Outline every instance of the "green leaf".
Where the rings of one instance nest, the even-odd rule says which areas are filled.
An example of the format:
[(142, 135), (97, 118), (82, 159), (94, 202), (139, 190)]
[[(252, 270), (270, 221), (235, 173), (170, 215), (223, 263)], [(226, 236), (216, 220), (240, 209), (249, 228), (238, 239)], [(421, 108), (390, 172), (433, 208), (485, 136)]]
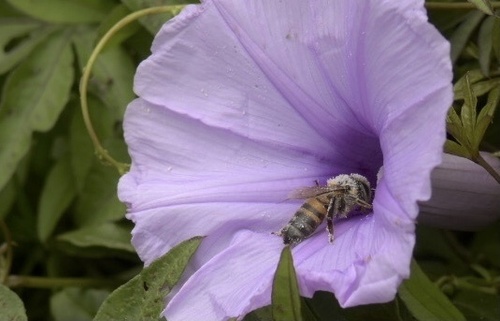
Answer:
[(492, 47), (492, 33), (494, 22), (497, 18), (492, 16), (486, 18), (482, 24), (479, 30), (478, 39), (479, 59), (479, 63), (482, 71), (484, 75), (488, 76), (490, 70)]
[(491, 124), (495, 112), (500, 100), (500, 87), (497, 87), (489, 92), (486, 105), (482, 108), (478, 116), (475, 133), (474, 134), (474, 142), (475, 146), (479, 146), (489, 125)]
[(439, 321), (444, 320), (465, 321), (465, 317), (461, 313), (448, 299), (427, 277), (417, 264), (414, 259), (411, 264), (411, 275), (409, 279), (404, 281), (400, 287), (398, 292), (399, 296), (416, 319), (420, 321)]
[(197, 237), (184, 242), (175, 247), (166, 254), (147, 267), (138, 275), (128, 282), (117, 289), (108, 297), (99, 310), (94, 320), (96, 321), (119, 320), (158, 320), (161, 312), (164, 308), (164, 300), (166, 296), (177, 282), (182, 274), (187, 264), (201, 242), (201, 238)]
[(39, 22), (27, 19), (22, 19), (6, 18), (0, 20), (0, 75), (8, 71), (21, 61), (39, 44), (46, 39), (49, 34), (53, 32), (54, 28), (43, 25)]
[(76, 320), (81, 321), (91, 321), (97, 312), (100, 306), (109, 294), (109, 291), (92, 289), (66, 288), (53, 295), (50, 299), (50, 307), (51, 313), (55, 320), (56, 321), (72, 321)]
[(466, 0), (471, 3), (472, 3), (480, 10), (485, 13), (489, 15), (494, 15), (494, 13), (493, 9), (489, 0)]
[[(126, 16), (132, 12), (126, 7), (122, 4), (115, 7), (103, 20), (100, 26), (99, 26), (97, 34), (99, 39), (110, 29), (119, 21)], [(132, 35), (139, 30), (140, 24), (136, 21), (131, 23), (124, 27), (114, 34), (111, 39), (107, 42), (103, 51), (104, 51), (108, 48), (117, 46)]]
[(62, 234), (56, 237), (58, 241), (64, 241), (78, 247), (103, 247), (116, 250), (120, 250), (130, 252), (135, 252), (130, 242), (131, 237), (131, 233), (130, 229), (114, 223), (106, 223), (93, 226), (92, 225), (83, 227), (79, 229)]
[[(469, 76), (469, 83), (474, 84), (486, 78), (486, 77), (482, 72), (480, 69), (470, 69), (466, 72)], [(465, 79), (462, 74), (462, 77), (459, 78), (454, 85), (454, 90), (456, 96), (458, 94), (456, 93), (461, 93)], [(459, 99), (463, 99), (463, 95), (462, 93), (462, 98), (455, 98), (455, 100)]]
[(56, 162), (48, 174), (41, 193), (38, 212), (38, 223), (37, 225), (38, 235), (41, 241), (44, 242), (51, 236), (56, 226), (64, 212), (69, 206), (76, 195), (76, 188), (72, 174), (69, 155), (66, 155), (57, 162)]
[(460, 141), (464, 140), (465, 136), (465, 134), (463, 130), (463, 126), (462, 121), (453, 107), (449, 108), (446, 120), (446, 125), (448, 133), (449, 133), (458, 140)]
[[(472, 90), (468, 74), (464, 75), (465, 80), (463, 84), (462, 91), (464, 94), (464, 103), (461, 108), (461, 119), (466, 138), (472, 137), (475, 130), (476, 121), (477, 99)], [(470, 147), (475, 148), (475, 146), (468, 146), (461, 142), (464, 147)], [(470, 145), (470, 139), (467, 140), (468, 145)]]
[(278, 321), (287, 321), (302, 320), (300, 294), (293, 262), (291, 251), (289, 246), (285, 246), (281, 253), (280, 260), (273, 280), (272, 297), (273, 320)]
[(470, 37), (483, 18), (484, 14), (478, 11), (474, 11), (469, 13), (466, 19), (462, 22), (458, 28), (456, 28), (450, 39), (451, 47), (451, 58), (453, 63), (455, 63), (465, 47)]
[(152, 34), (157, 34), (163, 24), (175, 16), (181, 11), (179, 7), (174, 6), (178, 4), (180, 5), (185, 4), (195, 3), (198, 1), (192, 0), (179, 0), (175, 1), (169, 0), (121, 0), (131, 11), (136, 11), (157, 6), (166, 6), (171, 5), (173, 9), (169, 12), (157, 14), (152, 14), (146, 17), (139, 19), (140, 23)]
[(117, 193), (117, 184), (120, 177), (116, 170), (108, 166), (104, 166), (96, 158), (88, 175), (83, 189), (77, 202), (73, 217), (76, 225), (81, 226), (96, 225), (100, 223), (118, 220), (124, 217), (126, 209), (125, 205), (118, 200)]
[[(471, 88), (475, 96), (478, 97), (483, 95), (487, 93), (494, 88), (499, 86), (500, 84), (500, 79), (498, 78), (487, 79), (489, 80), (480, 81), (471, 84)], [(460, 85), (460, 89), (455, 89), (455, 95), (454, 100), (459, 100), (464, 99), (464, 95), (462, 89), (463, 82), (463, 78), (461, 78), (457, 83), (455, 86)]]
[(27, 60), (20, 64), (10, 74), (4, 85), (2, 99), (0, 106), (0, 160), (0, 189), (4, 186), (14, 172), (19, 162), (28, 151), (31, 143), (32, 131), (46, 131), (52, 128), (68, 100), (74, 76), (73, 67), (73, 58), (69, 41), (71, 30), (57, 32), (52, 35), (34, 51)]
[(7, 287), (0, 283), (0, 296), (1, 318), (2, 320), (11, 321), (9, 320), (16, 321), (20, 321), (27, 320), (26, 312), (23, 303), (16, 293), (12, 291)]
[(45, 0), (41, 1), (37, 0), (6, 0), (12, 6), (28, 15), (41, 20), (54, 23), (84, 23), (100, 21), (110, 9), (112, 5), (111, 1), (91, 0)]
[[(91, 170), (95, 158), (94, 147), (86, 129), (81, 111), (79, 110), (80, 106), (79, 102), (74, 101), (70, 105), (75, 111), (72, 118), (69, 131), (69, 146), (71, 158), (71, 165), (72, 175), (75, 180), (75, 184), (79, 192), (83, 191), (87, 177)], [(96, 100), (89, 97), (89, 108), (93, 109), (94, 104)], [(95, 127), (94, 119), (92, 117), (93, 124)]]

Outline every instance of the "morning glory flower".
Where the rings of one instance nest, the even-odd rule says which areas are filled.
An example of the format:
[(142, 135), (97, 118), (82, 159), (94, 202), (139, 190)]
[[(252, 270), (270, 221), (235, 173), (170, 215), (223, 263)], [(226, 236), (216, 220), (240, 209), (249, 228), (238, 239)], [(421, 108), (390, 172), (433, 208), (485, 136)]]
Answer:
[[(131, 170), (119, 182), (119, 196), (128, 206), (128, 217), (135, 223), (132, 242), (146, 266), (184, 240), (201, 235), (205, 237), (178, 285), (167, 299), (163, 314), (169, 320), (225, 320), (231, 317), (240, 317), (257, 308), (270, 304), (272, 280), (284, 244), (282, 238), (271, 233), (281, 230), (301, 205), (303, 200), (289, 200), (288, 195), (298, 188), (320, 184), (337, 175), (355, 173), (365, 176), (376, 191), (370, 213), (335, 222), (335, 241), (330, 245), (324, 223), (311, 237), (292, 248), (301, 294), (309, 298), (318, 290), (333, 292), (343, 307), (391, 301), (402, 279), (407, 278), (415, 239), (414, 232), (419, 202), (431, 196), (430, 173), (441, 162), (447, 109), (452, 103), (451, 68), (448, 43), (428, 21), (422, 1), (332, 0), (207, 0), (198, 5), (189, 5), (176, 17), (164, 25), (154, 40), (151, 56), (141, 63), (136, 75), (135, 90), (139, 97), (128, 106), (124, 122), (125, 136), (132, 159)], [(377, 174), (383, 165), (383, 174), (377, 183)]]

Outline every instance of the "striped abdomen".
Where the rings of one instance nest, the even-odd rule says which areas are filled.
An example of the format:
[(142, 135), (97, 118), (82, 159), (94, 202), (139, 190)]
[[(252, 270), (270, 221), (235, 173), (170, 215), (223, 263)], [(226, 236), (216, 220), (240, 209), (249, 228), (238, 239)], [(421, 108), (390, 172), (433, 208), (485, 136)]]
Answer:
[(288, 223), (279, 233), (283, 238), (285, 244), (295, 244), (299, 243), (304, 239), (312, 235), (312, 234), (323, 221), (327, 213), (328, 200), (323, 197), (308, 198), (301, 207), (297, 211)]

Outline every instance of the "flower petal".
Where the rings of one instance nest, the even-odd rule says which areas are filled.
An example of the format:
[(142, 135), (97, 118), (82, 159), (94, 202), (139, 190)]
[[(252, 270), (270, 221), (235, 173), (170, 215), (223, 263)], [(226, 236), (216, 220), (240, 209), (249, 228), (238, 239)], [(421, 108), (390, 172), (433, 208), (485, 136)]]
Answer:
[(376, 198), (382, 193), (386, 194), (394, 199), (402, 211), (394, 212), (392, 217), (388, 217), (389, 223), (398, 225), (405, 220), (410, 224), (414, 222), (418, 213), (417, 201), (429, 199), (431, 194), (430, 176), (432, 169), (441, 163), (443, 145), (446, 137), (445, 126), (445, 120), (447, 112), (446, 106), (451, 105), (452, 95), (450, 87), (435, 93), (422, 100), (420, 108), (414, 112), (406, 112), (400, 115), (385, 126), (379, 135), (384, 156), (383, 176), (377, 186)]
[(294, 252), (294, 258), (300, 283), (302, 294), (311, 298), (315, 291), (321, 290), (333, 292), (342, 306), (346, 307), (364, 304), (387, 302), (393, 299), (401, 280), (409, 276), (409, 263), (414, 243), (414, 236), (412, 231), (404, 232), (385, 228), (385, 223), (379, 221), (375, 215), (370, 215), (353, 218), (339, 222), (335, 226), (335, 240), (333, 245), (325, 245), (326, 233), (319, 233), (306, 242), (299, 245)]
[[(467, 159), (449, 154), (444, 154), (442, 163), (432, 173), (432, 196), (430, 200), (420, 203), (420, 213), (418, 219), (420, 223), (442, 228), (471, 231), (483, 228), (500, 218), (500, 186), (484, 168)], [(482, 157), (498, 172), (500, 172), (500, 160), (487, 153), (481, 153)]]
[(380, 151), (375, 134), (360, 127), (352, 112), (343, 112), (349, 109), (348, 102), (336, 97), (316, 61), (318, 54), (307, 41), (312, 41), (317, 32), (331, 32), (314, 28), (323, 20), (331, 20), (332, 3), (323, 1), (310, 2), (295, 2), (293, 6), (277, 1), (206, 1), (203, 6), (187, 10), (164, 27), (155, 40), (152, 56), (140, 65), (136, 80), (136, 91), (144, 99), (190, 115), (210, 125), (228, 129), (254, 139), (309, 150), (324, 158), (332, 159), (332, 165), (347, 163), (368, 163), (362, 158), (367, 151), (381, 159)]
[(281, 241), (274, 236), (252, 232), (247, 230), (242, 230), (236, 234), (229, 246), (214, 257), (187, 280), (168, 304), (163, 314), (169, 320), (195, 320), (218, 321), (241, 316), (259, 307), (269, 304), (271, 297), (271, 286), (273, 277), (283, 245)]
[[(120, 194), (125, 202), (129, 202), (133, 209), (140, 209), (158, 205), (166, 205), (201, 201), (200, 196), (215, 202), (225, 199), (244, 201), (284, 201), (290, 191), (290, 184), (298, 187), (313, 184), (315, 179), (331, 176), (332, 170), (330, 160), (319, 158), (315, 155), (291, 148), (278, 148), (274, 145), (261, 143), (225, 130), (213, 128), (191, 118), (139, 99), (129, 105), (125, 118), (125, 137), (133, 159), (132, 170), (120, 182)], [(350, 166), (345, 166), (338, 171), (346, 170)]]
[(212, 128), (197, 121), (146, 101), (139, 99), (129, 105), (125, 118), (125, 135), (133, 160), (131, 171), (121, 178), (119, 185), (119, 198), (129, 205), (127, 217), (135, 222), (133, 243), (142, 259), (149, 263), (183, 240), (200, 235), (207, 235), (222, 225), (233, 226), (228, 232), (237, 227), (252, 227), (267, 233), (278, 230), (289, 218), (299, 206), (297, 202), (286, 202), (288, 195), (294, 188), (313, 185), (315, 180), (329, 177), (332, 170), (330, 164), (313, 156), (291, 149), (279, 149), (263, 143), (258, 143), (225, 130)]

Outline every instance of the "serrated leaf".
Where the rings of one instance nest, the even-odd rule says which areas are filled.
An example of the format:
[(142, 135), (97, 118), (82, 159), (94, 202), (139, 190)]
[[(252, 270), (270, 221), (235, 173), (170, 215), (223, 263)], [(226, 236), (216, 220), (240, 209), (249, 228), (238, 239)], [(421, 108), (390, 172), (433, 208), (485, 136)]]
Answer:
[(138, 275), (128, 282), (117, 289), (108, 297), (99, 310), (94, 321), (123, 320), (156, 320), (160, 318), (161, 311), (165, 308), (164, 303), (165, 297), (177, 282), (182, 274), (187, 264), (201, 242), (201, 238), (193, 238), (182, 243), (174, 248), (147, 267)]
[(427, 277), (417, 264), (415, 260), (412, 260), (411, 267), (411, 274), (409, 279), (403, 282), (399, 289), (398, 294), (409, 310), (416, 319), (420, 321), (439, 321), (443, 320), (466, 321), (464, 316), (461, 313), (449, 300)]
[(136, 11), (157, 6), (165, 6), (172, 5), (172, 11), (164, 13), (157, 14), (153, 14), (143, 18), (139, 19), (140, 23), (152, 34), (157, 34), (163, 24), (175, 16), (180, 12), (180, 8), (176, 8), (174, 5), (190, 4), (200, 2), (193, 0), (179, 0), (175, 1), (169, 0), (121, 0), (131, 11)]
[(100, 21), (110, 9), (111, 3), (107, 1), (93, 0), (73, 0), (69, 1), (65, 0), (45, 0), (41, 1), (35, 0), (6, 0), (12, 6), (30, 16), (40, 20), (55, 23), (87, 23)]
[(115, 223), (105, 223), (98, 225), (89, 225), (73, 231), (67, 232), (58, 236), (57, 235), (57, 240), (67, 242), (78, 247), (103, 247), (111, 249), (131, 252), (135, 252), (130, 242), (131, 234), (130, 229), (119, 225)]
[(48, 174), (41, 193), (38, 211), (38, 222), (37, 227), (39, 239), (44, 243), (51, 236), (56, 226), (63, 214), (70, 204), (76, 195), (76, 188), (72, 174), (69, 154), (57, 161)]
[(48, 35), (55, 29), (51, 27), (40, 24), (42, 23), (27, 19), (4, 18), (0, 20), (0, 75), (8, 71), (21, 61), (40, 43), (45, 40)]
[[(130, 56), (124, 49), (118, 46), (110, 48), (100, 54), (95, 63), (92, 70), (92, 75), (89, 81), (89, 91), (97, 96), (109, 107), (114, 111), (117, 119), (121, 119), (124, 113), (126, 107), (135, 97), (133, 90), (133, 79), (136, 67), (133, 62)], [(94, 47), (96, 38), (96, 30), (88, 30), (88, 29), (73, 38), (79, 62), (82, 69), (85, 68), (91, 53)], [(91, 114), (97, 111), (90, 111)]]
[(109, 291), (103, 290), (72, 288), (67, 288), (54, 294), (50, 299), (50, 305), (51, 315), (54, 317), (55, 321), (91, 321), (97, 312), (99, 307), (109, 294)]
[(489, 0), (466, 0), (471, 3), (472, 3), (480, 10), (485, 13), (489, 15), (494, 15), (494, 13), (493, 9)]
[(461, 108), (461, 119), (464, 131), (467, 138), (472, 137), (475, 129), (476, 121), (477, 99), (472, 90), (468, 74), (464, 75), (465, 80), (463, 84), (462, 91), (464, 95), (464, 103)]
[(9, 320), (16, 321), (20, 321), (27, 320), (26, 312), (22, 301), (17, 295), (16, 293), (12, 291), (7, 287), (0, 283), (0, 298), (1, 316), (2, 320), (11, 321)]
[(495, 19), (498, 19), (492, 16), (486, 18), (482, 24), (479, 30), (478, 39), (479, 59), (479, 63), (482, 71), (484, 75), (488, 76), (490, 70), (492, 47), (492, 31)]
[(458, 28), (456, 28), (450, 39), (451, 47), (451, 59), (454, 64), (458, 58), (465, 47), (470, 37), (483, 18), (484, 14), (478, 11), (474, 11), (469, 13), (466, 19), (462, 22)]
[(444, 148), (444, 152), (450, 154), (466, 158), (471, 159), (471, 155), (467, 149), (461, 145), (455, 142), (448, 139), (445, 141)]
[[(467, 70), (467, 74), (469, 75), (469, 81), (472, 85), (486, 78), (486, 76), (484, 75), (480, 69), (473, 69), (471, 70)], [(454, 85), (454, 90), (455, 94), (462, 91), (463, 83), (465, 82), (465, 78), (463, 76), (459, 79), (458, 79)]]
[(281, 253), (281, 254), (277, 269), (274, 276), (272, 292), (272, 308), (273, 320), (278, 321), (287, 321), (302, 320), (301, 307), (301, 302), (299, 289), (292, 257), (291, 251), (289, 246), (285, 246)]
[[(114, 7), (112, 11), (102, 20), (101, 24), (98, 29), (97, 34), (97, 38), (100, 39), (111, 28), (119, 21), (126, 16), (132, 12), (125, 6), (125, 5), (121, 4)], [(127, 25), (114, 34), (106, 44), (103, 50), (104, 52), (108, 48), (114, 47), (118, 45), (128, 38), (133, 34), (139, 30), (140, 24), (136, 21)]]
[[(485, 81), (480, 81), (471, 84), (472, 91), (473, 91), (475, 96), (478, 97), (483, 95), (487, 93), (494, 88), (500, 86), (500, 79), (496, 78), (492, 78), (494, 79), (483, 80)], [(454, 100), (460, 100), (464, 99), (464, 95), (461, 87), (459, 90), (455, 88), (454, 94), (455, 92)], [(460, 86), (462, 86), (463, 82), (458, 81), (456, 85), (460, 82)], [(462, 77), (461, 80), (463, 79)]]
[(477, 118), (476, 129), (474, 133), (474, 142), (475, 146), (479, 146), (481, 142), (488, 127), (491, 123), (497, 107), (500, 101), (500, 87), (497, 87), (489, 92), (486, 105), (482, 108)]
[(447, 117), (446, 120), (446, 128), (448, 133), (451, 134), (461, 145), (467, 144), (467, 137), (465, 132), (464, 131), (462, 121), (453, 107), (451, 107), (448, 111)]
[(34, 50), (30, 57), (12, 71), (3, 87), (2, 101), (0, 105), (0, 155), (0, 189), (4, 186), (15, 170), (19, 162), (30, 148), (32, 131), (46, 131), (52, 128), (68, 100), (74, 76), (73, 65), (73, 58), (69, 41), (71, 31), (70, 29), (52, 34), (47, 40)]

